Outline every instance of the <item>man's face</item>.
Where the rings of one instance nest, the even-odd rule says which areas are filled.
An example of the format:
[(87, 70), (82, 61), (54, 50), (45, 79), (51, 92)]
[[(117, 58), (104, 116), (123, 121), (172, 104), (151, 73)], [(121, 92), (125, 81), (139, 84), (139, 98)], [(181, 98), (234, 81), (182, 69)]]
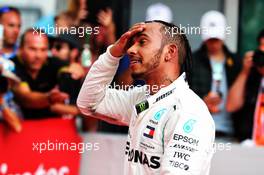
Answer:
[(51, 49), (52, 55), (60, 59), (61, 60), (66, 61), (70, 59), (70, 52), (71, 52), (69, 44), (65, 42), (59, 42), (55, 41), (55, 43), (54, 43), (52, 48)]
[(20, 30), (21, 26), (21, 21), (20, 16), (16, 13), (12, 11), (11, 11), (2, 15), (1, 19), (1, 23), (4, 27), (4, 40), (5, 44), (10, 45), (14, 45), (16, 42), (19, 35)]
[(213, 54), (218, 52), (222, 50), (223, 48), (223, 41), (219, 39), (213, 38), (211, 39), (210, 39), (205, 42), (208, 52)]
[(24, 44), (25, 45), (21, 46), (21, 50), (20, 50), (23, 61), (28, 69), (31, 71), (39, 71), (43, 65), (46, 61), (48, 56), (48, 41), (47, 37), (43, 35), (41, 36), (37, 34), (29, 33), (27, 33), (25, 37)]
[(147, 23), (144, 31), (140, 33), (133, 37), (131, 44), (131, 45), (127, 51), (128, 56), (129, 54), (130, 60), (130, 67), (132, 71), (132, 75), (136, 78), (143, 78), (150, 74), (151, 73), (156, 71), (160, 64), (162, 56), (162, 35), (160, 31), (161, 25), (157, 23)]

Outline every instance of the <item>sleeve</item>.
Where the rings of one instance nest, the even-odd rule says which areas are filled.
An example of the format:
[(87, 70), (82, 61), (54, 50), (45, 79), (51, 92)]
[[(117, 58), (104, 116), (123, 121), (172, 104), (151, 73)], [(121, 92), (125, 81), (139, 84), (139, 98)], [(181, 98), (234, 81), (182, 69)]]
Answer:
[(120, 58), (116, 58), (111, 55), (109, 51), (110, 47), (108, 47), (107, 52), (101, 55), (98, 60), (94, 63), (85, 79), (78, 96), (77, 105), (81, 112), (86, 115), (91, 115), (91, 113), (99, 113), (108, 117), (101, 118), (97, 117), (108, 122), (113, 123), (117, 122), (118, 124), (122, 123), (128, 125), (130, 121), (131, 114), (133, 110), (133, 106), (139, 99), (143, 99), (145, 95), (145, 88), (143, 87), (134, 89), (129, 91), (119, 90), (108, 88), (117, 70)]
[(213, 153), (214, 135), (215, 135), (214, 124), (212, 123), (210, 114), (207, 112), (201, 115), (209, 115), (207, 120), (202, 118), (206, 118), (206, 117), (195, 114), (183, 112), (181, 113), (172, 112), (170, 118), (167, 122), (164, 129), (164, 155), (162, 159), (161, 166), (161, 175), (170, 175), (174, 174), (181, 175), (209, 175), (210, 164)]

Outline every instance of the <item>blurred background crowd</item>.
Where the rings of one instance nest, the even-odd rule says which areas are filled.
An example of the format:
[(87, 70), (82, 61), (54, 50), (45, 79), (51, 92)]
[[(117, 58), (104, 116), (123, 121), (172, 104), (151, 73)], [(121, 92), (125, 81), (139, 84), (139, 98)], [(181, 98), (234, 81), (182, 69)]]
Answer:
[[(0, 123), (6, 124), (8, 131), (20, 133), (23, 129), (22, 121), (33, 120), (41, 120), (49, 118), (68, 118), (76, 121), (78, 132), (94, 132), (127, 133), (128, 128), (124, 126), (115, 126), (95, 119), (91, 116), (82, 117), (75, 104), (81, 84), (94, 61), (105, 51), (108, 46), (114, 43), (119, 36), (136, 22), (158, 19), (174, 23), (179, 26), (208, 28), (214, 32), (200, 34), (186, 33), (192, 46), (193, 52), (193, 67), (191, 88), (203, 99), (212, 115), (216, 125), (216, 138), (222, 141), (241, 142), (245, 140), (256, 138), (261, 144), (261, 138), (264, 134), (264, 32), (264, 18), (263, 14), (264, 4), (262, 0), (247, 1), (243, 0), (235, 0), (231, 1), (223, 0), (204, 1), (200, 0), (193, 2), (180, 0), (152, 1), (148, 0), (144, 1), (134, 0), (123, 1), (119, 0), (50, 0), (40, 1), (18, 0), (1, 0), (0, 5), (0, 68), (1, 72), (0, 79)], [(125, 55), (120, 64), (112, 84), (123, 85), (144, 85), (143, 81), (134, 79), (130, 76), (129, 63), (129, 58)], [(67, 33), (55, 29), (64, 28)], [(231, 30), (227, 33), (227, 27)]]

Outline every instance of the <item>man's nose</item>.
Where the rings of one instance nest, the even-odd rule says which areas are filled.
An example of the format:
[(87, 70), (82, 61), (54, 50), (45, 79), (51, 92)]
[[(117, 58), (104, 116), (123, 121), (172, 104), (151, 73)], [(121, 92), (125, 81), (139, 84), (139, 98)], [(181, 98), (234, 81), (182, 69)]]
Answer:
[(132, 44), (128, 50), (127, 49), (127, 54), (133, 56), (137, 54), (137, 47), (134, 43), (133, 46)]
[(37, 50), (35, 53), (36, 60), (37, 59), (42, 59), (45, 54), (46, 56), (46, 52), (45, 52), (41, 50)]
[(20, 26), (16, 26), (13, 28), (13, 32), (17, 35), (19, 34), (20, 30)]

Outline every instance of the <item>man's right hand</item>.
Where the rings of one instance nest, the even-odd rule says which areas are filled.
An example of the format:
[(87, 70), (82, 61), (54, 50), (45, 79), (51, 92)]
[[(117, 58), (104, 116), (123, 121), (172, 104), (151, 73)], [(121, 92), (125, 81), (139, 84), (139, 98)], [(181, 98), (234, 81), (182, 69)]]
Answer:
[(56, 89), (55, 89), (51, 91), (50, 91), (48, 95), (49, 101), (51, 104), (58, 103), (64, 103), (65, 100), (69, 98), (69, 95), (66, 93), (60, 91)]
[(212, 92), (209, 92), (203, 99), (206, 104), (208, 108), (211, 113), (216, 113), (220, 112), (219, 108), (219, 104), (220, 104), (222, 100), (220, 96), (216, 93)]
[(143, 31), (145, 28), (145, 23), (137, 23), (128, 31), (122, 35), (116, 43), (111, 47), (110, 51), (111, 55), (115, 57), (119, 57), (123, 56), (126, 52), (129, 46), (129, 42), (135, 34), (136, 34)]
[(248, 75), (252, 66), (253, 66), (253, 59), (254, 51), (249, 51), (245, 53), (243, 60), (243, 67), (242, 72)]

